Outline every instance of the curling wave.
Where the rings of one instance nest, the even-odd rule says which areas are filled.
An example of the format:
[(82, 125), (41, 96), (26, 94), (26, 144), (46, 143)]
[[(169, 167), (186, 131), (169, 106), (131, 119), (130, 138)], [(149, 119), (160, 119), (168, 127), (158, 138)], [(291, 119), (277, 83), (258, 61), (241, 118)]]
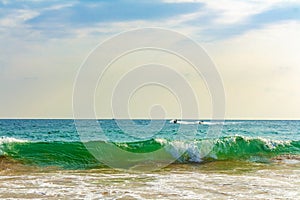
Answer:
[[(261, 138), (252, 138), (241, 136), (229, 136), (216, 139), (201, 139), (190, 141), (170, 140), (159, 138), (144, 141), (130, 142), (112, 143), (117, 147), (126, 151), (137, 153), (143, 153), (152, 152), (164, 148), (166, 153), (176, 158), (179, 163), (199, 162), (218, 160), (237, 160), (262, 161), (271, 160), (272, 158), (284, 155), (291, 155), (300, 156), (300, 141), (287, 141), (269, 140)], [(21, 162), (25, 164), (43, 166), (55, 166), (68, 169), (91, 168), (102, 166), (97, 159), (93, 157), (81, 142), (33, 142), (11, 138), (1, 138), (0, 143), (0, 156), (8, 157)], [(213, 146), (208, 153), (203, 153), (203, 149), (208, 144)]]

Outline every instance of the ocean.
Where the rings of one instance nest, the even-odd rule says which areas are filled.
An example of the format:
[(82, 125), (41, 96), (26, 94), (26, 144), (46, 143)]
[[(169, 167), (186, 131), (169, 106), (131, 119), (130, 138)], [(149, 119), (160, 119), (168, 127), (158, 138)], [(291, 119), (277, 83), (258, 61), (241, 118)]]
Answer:
[(201, 125), (195, 120), (185, 120), (175, 124), (167, 120), (88, 120), (16, 119), (2, 119), (0, 123), (0, 199), (7, 199), (15, 198), (22, 199), (29, 198), (44, 199), (300, 199), (300, 121), (292, 120), (229, 120), (222, 122), (212, 122), (205, 120)]

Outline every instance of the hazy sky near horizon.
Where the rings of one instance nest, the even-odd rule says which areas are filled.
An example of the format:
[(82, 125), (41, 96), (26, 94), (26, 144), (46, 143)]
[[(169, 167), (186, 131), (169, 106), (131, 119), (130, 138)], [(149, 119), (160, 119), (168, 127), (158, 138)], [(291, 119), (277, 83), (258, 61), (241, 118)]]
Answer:
[[(133, 29), (147, 27), (160, 27), (177, 31), (193, 39), (203, 46), (215, 64), (222, 78), (226, 97), (226, 119), (300, 119), (300, 56), (300, 1), (292, 0), (288, 1), (272, 0), (245, 0), (241, 1), (231, 0), (169, 0), (139, 1), (128, 0), (104, 1), (71, 1), (42, 1), (37, 0), (19, 1), (0, 0), (0, 118), (73, 118), (72, 107), (72, 96), (74, 80), (81, 64), (88, 54), (96, 45), (118, 33)], [(148, 110), (143, 107), (144, 102), (146, 107), (151, 106), (148, 96), (156, 97), (155, 103), (165, 104), (170, 111), (166, 117), (171, 118), (179, 116), (178, 106), (167, 102), (175, 102), (174, 97), (167, 92), (152, 86), (141, 91), (132, 97), (135, 102), (129, 101), (129, 107), (132, 117), (149, 117)], [(205, 108), (199, 117), (206, 118), (210, 116), (211, 108)], [(108, 110), (97, 117), (102, 118), (112, 117)], [(210, 103), (205, 99), (203, 106)], [(192, 85), (197, 83), (191, 78)], [(111, 76), (117, 73), (111, 70)]]

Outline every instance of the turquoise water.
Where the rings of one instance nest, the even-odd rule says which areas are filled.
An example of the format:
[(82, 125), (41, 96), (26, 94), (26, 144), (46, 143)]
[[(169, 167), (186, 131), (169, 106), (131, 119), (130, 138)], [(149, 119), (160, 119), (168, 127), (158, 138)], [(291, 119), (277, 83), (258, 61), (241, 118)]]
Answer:
[[(97, 141), (96, 146), (105, 135), (105, 143), (110, 143), (116, 147), (129, 152), (140, 153), (154, 152), (165, 147), (167, 145), (170, 147), (166, 153), (174, 157), (176, 163), (200, 163), (209, 161), (232, 160), (243, 160), (253, 162), (268, 162), (275, 157), (282, 155), (300, 155), (300, 121), (225, 121), (222, 125), (222, 133), (215, 135), (208, 134), (209, 127), (220, 126), (220, 124), (207, 121), (200, 125), (192, 124), (196, 121), (191, 120), (181, 124), (175, 124), (169, 123), (169, 120), (160, 120), (154, 121), (159, 125), (163, 124), (162, 128), (149, 130), (150, 120), (134, 120), (132, 125), (129, 120), (121, 120), (122, 127), (118, 126), (117, 120), (98, 120), (96, 126), (100, 126), (102, 130), (101, 134), (98, 133), (93, 120), (80, 120), (81, 126), (84, 127), (84, 138), (77, 132), (75, 124), (73, 120), (0, 120), (0, 156), (23, 162), (23, 164), (41, 166), (55, 166), (64, 169), (88, 169), (102, 167), (106, 165), (95, 158), (86, 148), (85, 144), (89, 142)], [(210, 141), (212, 145), (212, 149), (205, 155), (201, 155), (201, 146), (204, 141)], [(179, 131), (183, 126), (184, 132)]]
[[(223, 123), (206, 121), (202, 124), (198, 125), (195, 120), (184, 121), (180, 124), (173, 124), (166, 120), (151, 121), (147, 120), (120, 120), (80, 120), (77, 124), (80, 128), (79, 134), (73, 120), (0, 120), (0, 199), (26, 199), (30, 198), (39, 199), (175, 199), (293, 199), (299, 199), (300, 175), (300, 121), (227, 121)], [(140, 156), (145, 165), (156, 164), (161, 167), (153, 171), (116, 170), (107, 166), (107, 162), (102, 162), (102, 156), (111, 162), (115, 163), (122, 168), (136, 169), (136, 165), (141, 167), (140, 163), (135, 162)], [(222, 128), (221, 134), (212, 134), (216, 128)], [(202, 144), (211, 144), (204, 154), (203, 149), (208, 146)], [(120, 155), (115, 155), (116, 149), (122, 150)], [(163, 163), (167, 160), (174, 163)]]

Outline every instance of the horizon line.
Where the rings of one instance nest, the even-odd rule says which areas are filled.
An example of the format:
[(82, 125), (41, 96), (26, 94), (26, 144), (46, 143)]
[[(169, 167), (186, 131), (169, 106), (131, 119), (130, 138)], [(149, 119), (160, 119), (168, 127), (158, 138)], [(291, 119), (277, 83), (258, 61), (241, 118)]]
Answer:
[(262, 121), (266, 120), (271, 121), (300, 121), (300, 117), (299, 119), (279, 118), (257, 118), (259, 119), (251, 118), (232, 118), (220, 119), (216, 119), (196, 118), (153, 118), (155, 119), (147, 118), (96, 118), (98, 119), (92, 118), (29, 118), (1, 118), (0, 116), (0, 120), (170, 120), (174, 119), (185, 120), (196, 120), (215, 121), (222, 121), (233, 120), (252, 121)]

